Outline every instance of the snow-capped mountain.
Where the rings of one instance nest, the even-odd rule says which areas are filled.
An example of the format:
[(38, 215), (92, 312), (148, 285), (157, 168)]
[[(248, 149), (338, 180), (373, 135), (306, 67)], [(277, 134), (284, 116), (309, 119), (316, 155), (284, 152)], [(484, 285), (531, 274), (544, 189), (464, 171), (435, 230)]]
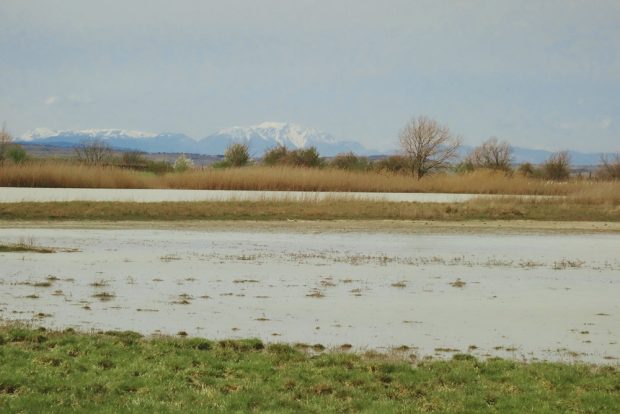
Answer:
[(53, 130), (46, 128), (37, 128), (26, 133), (21, 136), (22, 141), (30, 141), (63, 137), (62, 139), (81, 139), (85, 138), (96, 139), (134, 138), (151, 138), (157, 136), (155, 133), (139, 131), (118, 129), (96, 129), (74, 130)]
[(106, 141), (110, 146), (120, 149), (130, 149), (148, 152), (180, 152), (216, 155), (223, 154), (227, 146), (233, 143), (244, 143), (248, 144), (251, 154), (256, 157), (260, 157), (266, 150), (278, 145), (284, 145), (291, 149), (306, 148), (315, 146), (321, 155), (330, 156), (344, 152), (352, 151), (361, 154), (369, 154), (368, 150), (358, 143), (350, 141), (338, 141), (331, 135), (325, 132), (300, 126), (292, 123), (265, 122), (255, 126), (224, 128), (200, 140), (196, 140), (183, 134), (171, 133), (157, 133), (116, 129), (54, 130), (43, 128), (38, 128), (22, 135), (21, 140), (25, 142), (50, 144), (75, 145), (88, 140), (99, 139)]
[(148, 132), (117, 129), (96, 129), (74, 130), (52, 130), (44, 128), (38, 128), (22, 135), (21, 140), (25, 142), (47, 144), (55, 144), (65, 146), (74, 146), (86, 141), (97, 139), (106, 141), (112, 148), (137, 150), (147, 152), (173, 152), (172, 148), (182, 148), (175, 152), (195, 152), (198, 148), (195, 140), (182, 134), (168, 133), (163, 133), (159, 134)]
[(303, 127), (297, 124), (273, 122), (264, 122), (258, 125), (247, 127), (235, 127), (222, 129), (200, 141), (200, 143), (216, 153), (222, 153), (229, 144), (238, 142), (248, 144), (250, 150), (255, 156), (259, 156), (268, 149), (278, 145), (283, 145), (292, 149), (306, 148), (314, 146), (321, 155), (329, 156), (344, 152), (353, 151), (360, 154), (365, 154), (370, 152), (358, 143), (350, 141), (338, 141), (331, 135), (322, 131)]
[(304, 128), (297, 124), (274, 122), (264, 122), (256, 126), (246, 127), (238, 127), (226, 128), (219, 131), (213, 135), (226, 135), (236, 140), (247, 141), (258, 139), (269, 142), (276, 142), (281, 145), (296, 148), (303, 148), (313, 144), (310, 142), (319, 143), (326, 143), (335, 144), (336, 141), (334, 137), (322, 131), (314, 129)]
[[(54, 145), (68, 147), (74, 146), (84, 141), (99, 139), (106, 141), (112, 148), (136, 150), (147, 152), (192, 153), (210, 155), (222, 155), (230, 143), (247, 143), (252, 156), (258, 158), (268, 149), (278, 145), (284, 145), (291, 149), (306, 148), (314, 145), (322, 156), (330, 156), (351, 151), (359, 155), (372, 155), (381, 153), (377, 151), (371, 151), (356, 142), (336, 140), (332, 135), (316, 129), (306, 128), (292, 123), (264, 122), (256, 126), (224, 128), (202, 139), (197, 140), (180, 133), (157, 133), (117, 129), (53, 130), (40, 127), (20, 136), (22, 142)], [(552, 153), (551, 151), (513, 147), (513, 160), (516, 164), (527, 162), (538, 164), (544, 162)], [(575, 151), (570, 151), (572, 165), (596, 165), (600, 163), (601, 153), (583, 153)], [(464, 157), (472, 150), (473, 146), (463, 146), (460, 150), (460, 156)], [(396, 153), (398, 149), (394, 148), (382, 154)]]

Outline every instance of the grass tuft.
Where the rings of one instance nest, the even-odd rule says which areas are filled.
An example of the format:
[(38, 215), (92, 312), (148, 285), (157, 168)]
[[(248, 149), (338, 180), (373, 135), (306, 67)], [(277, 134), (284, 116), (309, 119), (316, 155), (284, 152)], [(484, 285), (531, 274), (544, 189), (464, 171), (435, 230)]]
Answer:
[(38, 246), (35, 245), (34, 242), (22, 242), (17, 243), (13, 244), (0, 244), (0, 253), (21, 252), (46, 253), (55, 253), (54, 249)]

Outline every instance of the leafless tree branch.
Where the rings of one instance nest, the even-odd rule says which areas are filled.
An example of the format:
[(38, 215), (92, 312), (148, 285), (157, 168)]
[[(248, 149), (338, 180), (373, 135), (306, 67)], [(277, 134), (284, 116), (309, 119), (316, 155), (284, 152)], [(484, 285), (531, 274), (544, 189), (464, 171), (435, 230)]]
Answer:
[(475, 148), (468, 156), (466, 161), (474, 168), (486, 168), (490, 169), (508, 171), (511, 169), (512, 155), (512, 147), (506, 142), (500, 142), (495, 138), (491, 138), (478, 147)]
[(421, 116), (417, 118), (412, 118), (402, 130), (399, 135), (400, 146), (404, 156), (407, 158), (411, 172), (419, 179), (433, 170), (444, 168), (449, 165), (450, 161), (457, 156), (457, 152), (461, 144), (460, 138), (453, 135), (447, 127), (441, 125), (436, 121), (425, 116)]
[(79, 161), (91, 165), (98, 165), (106, 163), (112, 157), (112, 151), (109, 145), (105, 142), (99, 139), (94, 139), (92, 140), (82, 141), (79, 145), (74, 148), (74, 150)]

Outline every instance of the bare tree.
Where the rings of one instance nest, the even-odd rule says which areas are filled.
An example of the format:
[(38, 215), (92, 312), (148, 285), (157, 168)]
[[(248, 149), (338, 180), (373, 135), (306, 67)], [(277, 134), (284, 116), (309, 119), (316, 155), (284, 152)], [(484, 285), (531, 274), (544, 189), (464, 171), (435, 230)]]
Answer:
[(425, 116), (421, 116), (417, 118), (412, 118), (400, 133), (399, 137), (401, 150), (406, 158), (411, 172), (419, 179), (428, 173), (434, 170), (445, 168), (456, 155), (461, 143), (460, 138), (453, 135), (447, 127), (441, 125), (436, 121)]
[(0, 164), (3, 164), (6, 158), (8, 149), (9, 149), (13, 141), (13, 137), (8, 131), (4, 123), (0, 132)]
[(511, 169), (512, 155), (512, 147), (505, 141), (500, 142), (495, 138), (491, 138), (473, 150), (468, 156), (466, 162), (470, 163), (475, 168), (486, 168), (495, 170), (510, 171)]
[(601, 164), (597, 171), (597, 175), (599, 178), (611, 180), (616, 179), (620, 179), (620, 153), (612, 155), (607, 155), (605, 154), (601, 156)]
[(566, 151), (562, 151), (552, 154), (543, 164), (543, 169), (544, 177), (551, 180), (567, 180), (570, 176), (570, 154)]
[(112, 150), (108, 144), (100, 139), (82, 141), (79, 145), (74, 148), (74, 150), (79, 161), (91, 165), (97, 165), (106, 163), (112, 157)]
[(147, 158), (145, 157), (144, 152), (134, 150), (123, 152), (120, 158), (120, 166), (124, 168), (137, 169), (146, 169), (148, 162)]

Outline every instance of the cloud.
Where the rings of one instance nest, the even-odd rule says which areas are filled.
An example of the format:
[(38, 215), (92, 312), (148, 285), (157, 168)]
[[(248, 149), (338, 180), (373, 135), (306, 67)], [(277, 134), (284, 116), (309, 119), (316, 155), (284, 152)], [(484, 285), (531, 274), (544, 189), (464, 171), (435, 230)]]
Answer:
[(92, 99), (88, 97), (73, 94), (68, 96), (67, 95), (66, 99), (73, 104), (88, 104), (92, 103)]
[(50, 106), (55, 104), (59, 101), (59, 97), (57, 96), (48, 96), (44, 101), (45, 105)]
[(201, 137), (220, 126), (249, 125), (268, 119), (293, 120), (368, 144), (393, 139), (403, 121), (413, 114), (424, 113), (446, 123), (469, 140), (494, 135), (513, 140), (514, 145), (579, 146), (600, 150), (617, 145), (620, 117), (617, 97), (620, 93), (620, 45), (619, 0), (599, 0), (593, 4), (571, 0), (549, 0), (545, 2), (458, 0), (438, 2), (402, 0), (365, 0), (231, 1), (179, 0), (172, 2), (147, 0), (92, 2), (80, 0), (53, 1), (55, 7), (42, 7), (46, 1), (0, 0), (0, 64), (2, 99), (0, 112), (25, 131), (46, 123), (60, 129), (76, 126), (119, 126), (131, 129), (179, 131)]
[(610, 128), (612, 124), (612, 119), (608, 117), (602, 119), (598, 122), (598, 126), (601, 130), (602, 129), (606, 130)]

